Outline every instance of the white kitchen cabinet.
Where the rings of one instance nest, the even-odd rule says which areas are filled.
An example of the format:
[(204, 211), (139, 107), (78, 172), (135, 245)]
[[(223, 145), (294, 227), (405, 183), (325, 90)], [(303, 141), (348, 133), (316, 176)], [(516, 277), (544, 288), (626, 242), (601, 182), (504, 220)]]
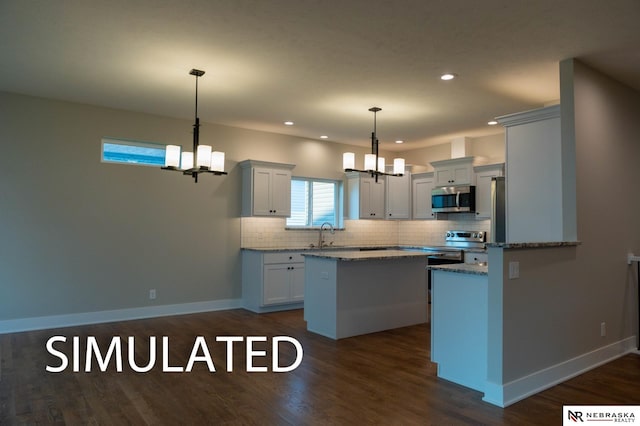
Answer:
[(348, 219), (385, 219), (385, 176), (379, 176), (377, 180), (369, 175), (357, 172), (347, 173)]
[(474, 264), (482, 262), (487, 263), (488, 261), (488, 254), (485, 252), (481, 252), (469, 251), (465, 250), (464, 253), (464, 263), (467, 264)]
[(300, 252), (266, 252), (258, 250), (243, 250), (242, 257), (242, 274), (243, 306), (254, 312), (269, 312), (279, 310), (298, 309), (303, 307), (304, 297), (304, 258)]
[(288, 164), (274, 163), (251, 160), (246, 160), (238, 164), (242, 170), (243, 191), (242, 196), (242, 216), (263, 216), (288, 217), (291, 213), (291, 171), (296, 165)]
[(412, 177), (412, 219), (435, 219), (435, 213), (432, 212), (432, 203), (431, 196), (432, 190), (435, 186), (435, 180), (433, 172), (426, 173), (414, 174)]
[(431, 164), (434, 168), (435, 186), (470, 185), (474, 183), (473, 164), (473, 157), (463, 157), (461, 158), (432, 162)]
[(386, 177), (386, 219), (409, 219), (411, 212), (411, 174), (407, 172), (402, 176), (390, 176)]
[(504, 176), (504, 163), (479, 166), (474, 167), (476, 183), (476, 219), (491, 219), (491, 181), (493, 177)]
[(510, 115), (498, 118), (499, 123), (505, 126), (506, 135), (506, 219), (507, 225), (506, 242), (530, 242), (573, 241), (577, 240), (576, 215), (576, 190), (574, 177), (575, 163), (575, 148), (572, 137), (565, 138), (562, 133), (560, 104), (552, 106)]

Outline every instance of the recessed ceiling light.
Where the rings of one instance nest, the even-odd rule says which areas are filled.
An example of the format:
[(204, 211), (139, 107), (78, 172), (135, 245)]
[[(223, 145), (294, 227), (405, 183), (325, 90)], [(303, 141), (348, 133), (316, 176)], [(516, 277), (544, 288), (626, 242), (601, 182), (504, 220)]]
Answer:
[(451, 73), (446, 73), (440, 76), (441, 80), (445, 80), (446, 81), (454, 79), (458, 75)]
[(402, 140), (396, 140), (395, 143), (397, 144), (401, 144), (405, 142)]
[(493, 125), (497, 125), (498, 123), (497, 121), (493, 120), (490, 121), (486, 124), (493, 126)]
[(284, 124), (288, 126), (290, 126), (294, 125), (294, 122), (292, 121), (285, 121)]
[(323, 139), (328, 139), (328, 136), (326, 135), (321, 135), (320, 138)]

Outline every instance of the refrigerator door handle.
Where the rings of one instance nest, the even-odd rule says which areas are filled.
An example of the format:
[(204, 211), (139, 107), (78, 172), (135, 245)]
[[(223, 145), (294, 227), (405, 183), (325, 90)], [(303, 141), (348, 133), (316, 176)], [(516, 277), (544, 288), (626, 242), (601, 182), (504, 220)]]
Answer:
[(497, 181), (495, 178), (491, 178), (490, 190), (491, 206), (490, 219), (491, 217), (490, 224), (490, 238), (491, 242), (496, 242), (496, 233), (497, 225), (496, 227), (497, 211), (496, 193)]

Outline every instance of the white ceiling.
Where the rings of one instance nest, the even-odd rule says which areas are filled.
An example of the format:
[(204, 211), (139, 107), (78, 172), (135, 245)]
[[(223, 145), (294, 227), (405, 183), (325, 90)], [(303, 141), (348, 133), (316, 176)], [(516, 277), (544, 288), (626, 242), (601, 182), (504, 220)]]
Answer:
[[(374, 120), (368, 108), (379, 105), (378, 133), (383, 149), (406, 149), (446, 142), (458, 136), (476, 137), (501, 131), (485, 124), (493, 117), (543, 106), (559, 99), (558, 61), (575, 56), (640, 91), (640, 0), (334, 0), (76, 0), (0, 0), (0, 90), (182, 118), (193, 118), (195, 78), (187, 73), (192, 67), (207, 71), (199, 82), (199, 115), (203, 121), (317, 139), (327, 134), (330, 141), (367, 145)], [(445, 83), (438, 78), (442, 72), (455, 72), (459, 78)], [(283, 126), (285, 119), (295, 121), (295, 126)], [(395, 139), (405, 139), (405, 145), (393, 144)]]

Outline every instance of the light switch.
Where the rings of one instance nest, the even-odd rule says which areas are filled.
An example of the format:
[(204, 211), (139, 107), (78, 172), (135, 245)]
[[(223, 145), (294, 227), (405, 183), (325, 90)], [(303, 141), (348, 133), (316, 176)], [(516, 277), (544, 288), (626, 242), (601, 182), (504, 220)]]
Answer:
[(515, 261), (511, 261), (513, 262), (509, 262), (509, 279), (515, 279), (519, 278), (519, 262)]
[(329, 276), (328, 272), (324, 271), (323, 270), (320, 274), (321, 279), (328, 279), (329, 277)]

